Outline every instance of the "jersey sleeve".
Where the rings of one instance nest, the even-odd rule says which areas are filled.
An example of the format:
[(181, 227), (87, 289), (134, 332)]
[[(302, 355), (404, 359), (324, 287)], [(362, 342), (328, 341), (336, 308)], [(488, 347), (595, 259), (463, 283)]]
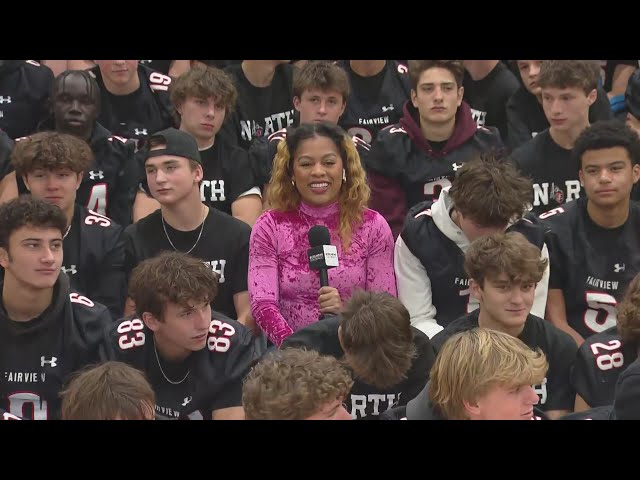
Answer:
[(148, 339), (144, 323), (135, 314), (120, 319), (104, 327), (102, 330), (98, 348), (99, 359), (103, 362), (110, 361), (120, 361), (141, 369), (143, 369), (143, 349), (145, 344)]
[(577, 393), (591, 408), (613, 404), (615, 387), (618, 377), (624, 367), (624, 360), (621, 341), (617, 339), (604, 339), (598, 334), (587, 339), (578, 350), (572, 374), (571, 381)]
[(80, 353), (75, 357), (75, 364), (72, 370), (76, 370), (86, 365), (97, 362), (100, 358), (100, 346), (102, 342), (104, 330), (113, 324), (113, 320), (107, 308), (101, 304), (97, 303), (85, 296), (77, 292), (70, 291), (69, 298), (72, 307), (75, 331), (70, 336), (69, 343), (77, 347), (76, 351)]
[(230, 192), (230, 202), (232, 203), (239, 198), (246, 192), (257, 186), (262, 186), (255, 179), (253, 168), (250, 163), (249, 154), (244, 150), (238, 147), (231, 147), (229, 151), (229, 158), (225, 161), (229, 162), (232, 182)]
[[(118, 318), (122, 315), (127, 291), (127, 279), (125, 271), (125, 245), (123, 235), (123, 228), (116, 224), (112, 223), (107, 226), (96, 226), (93, 228), (103, 228), (104, 230), (102, 249), (104, 253), (99, 269), (96, 273), (96, 279), (91, 294), (95, 300), (105, 305), (109, 310), (114, 318)], [(91, 215), (86, 218), (90, 219)]]
[(120, 225), (125, 226), (129, 225), (132, 221), (132, 208), (138, 188), (140, 182), (143, 176), (146, 177), (135, 157), (135, 142), (130, 140), (123, 142), (122, 140), (114, 138), (111, 142), (112, 148), (112, 154), (118, 159), (119, 163), (118, 175), (109, 204), (108, 216)]
[(214, 311), (206, 346), (210, 354), (210, 368), (207, 373), (211, 377), (204, 380), (220, 386), (210, 402), (211, 409), (215, 410), (242, 405), (242, 386), (244, 378), (249, 371), (265, 352), (265, 344), (260, 337), (254, 337), (251, 331), (238, 322), (227, 317)]
[(417, 355), (408, 374), (407, 382), (407, 386), (401, 399), (398, 405), (405, 405), (422, 391), (428, 381), (431, 368), (435, 360), (435, 352), (427, 335), (416, 329), (414, 332), (414, 343), (417, 351)]
[(545, 403), (545, 411), (556, 410), (567, 410), (572, 411), (575, 403), (575, 390), (571, 382), (571, 374), (576, 356), (577, 346), (575, 342), (569, 335), (562, 331), (555, 329), (557, 337), (553, 346), (553, 357), (548, 358), (549, 366), (549, 370), (547, 373), (547, 387), (548, 397)]

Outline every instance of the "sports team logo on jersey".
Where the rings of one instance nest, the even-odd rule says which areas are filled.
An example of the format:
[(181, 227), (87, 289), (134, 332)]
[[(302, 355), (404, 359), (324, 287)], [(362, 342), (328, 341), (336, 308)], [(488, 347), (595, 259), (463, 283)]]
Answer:
[(253, 130), (254, 137), (258, 137), (258, 138), (262, 137), (264, 130), (260, 125), (255, 122), (254, 121)]
[(554, 184), (553, 185), (553, 194), (555, 199), (558, 204), (560, 204), (564, 202), (564, 192), (558, 187)]

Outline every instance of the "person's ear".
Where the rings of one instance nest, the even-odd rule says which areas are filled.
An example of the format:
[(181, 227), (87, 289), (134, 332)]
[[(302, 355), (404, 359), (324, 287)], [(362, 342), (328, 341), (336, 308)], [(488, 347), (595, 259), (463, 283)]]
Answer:
[(161, 323), (159, 319), (149, 312), (143, 312), (142, 316), (142, 320), (147, 327), (153, 332), (156, 332), (159, 328), (160, 323)]
[(482, 288), (479, 283), (472, 279), (470, 279), (469, 282), (470, 291), (471, 295), (475, 298), (480, 302), (482, 298)]
[(0, 264), (3, 268), (7, 268), (7, 267), (9, 263), (9, 255), (8, 251), (4, 248), (0, 247)]

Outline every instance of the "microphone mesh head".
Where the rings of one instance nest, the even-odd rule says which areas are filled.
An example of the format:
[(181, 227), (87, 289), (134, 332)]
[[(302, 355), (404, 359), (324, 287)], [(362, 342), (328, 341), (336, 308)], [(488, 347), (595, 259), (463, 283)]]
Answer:
[(323, 245), (330, 245), (330, 234), (328, 230), (325, 226), (320, 225), (316, 225), (311, 227), (308, 233), (308, 237), (309, 241), (311, 247), (315, 247)]

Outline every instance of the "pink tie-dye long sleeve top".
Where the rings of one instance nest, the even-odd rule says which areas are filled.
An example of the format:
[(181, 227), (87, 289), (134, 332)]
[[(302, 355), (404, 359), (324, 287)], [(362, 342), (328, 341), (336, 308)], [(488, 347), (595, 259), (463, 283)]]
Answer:
[(339, 266), (328, 271), (329, 285), (337, 289), (343, 303), (349, 299), (354, 289), (358, 287), (370, 291), (386, 291), (396, 297), (396, 283), (393, 264), (394, 240), (388, 224), (380, 214), (370, 209), (365, 209), (362, 224), (353, 233), (349, 251), (345, 253), (338, 235), (339, 207), (337, 203), (322, 207), (314, 207), (302, 202), (297, 210), (286, 212), (270, 210), (263, 213), (253, 227), (250, 242), (248, 283), (252, 312), (257, 323), (273, 342), (279, 346), (286, 337), (295, 331), (318, 320), (320, 315), (318, 301), (318, 292), (320, 288), (319, 272), (309, 269), (307, 251), (310, 247), (307, 231), (314, 225), (325, 225), (329, 230), (332, 244), (337, 247)]

